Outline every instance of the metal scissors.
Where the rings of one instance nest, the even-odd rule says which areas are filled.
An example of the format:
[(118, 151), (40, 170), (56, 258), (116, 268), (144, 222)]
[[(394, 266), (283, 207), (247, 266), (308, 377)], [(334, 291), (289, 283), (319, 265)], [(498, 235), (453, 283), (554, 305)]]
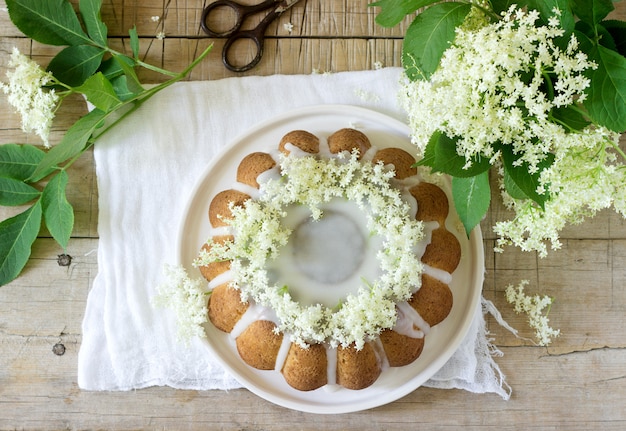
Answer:
[[(226, 37), (228, 38), (223, 48), (222, 55), (222, 60), (226, 68), (232, 71), (239, 72), (243, 72), (249, 70), (257, 65), (262, 57), (265, 32), (269, 24), (273, 21), (289, 8), (296, 4), (300, 0), (266, 0), (261, 3), (249, 6), (241, 4), (232, 0), (217, 0), (206, 7), (203, 11), (201, 19), (201, 27), (210, 37)], [(249, 39), (253, 41), (257, 48), (256, 55), (249, 63), (242, 66), (233, 65), (229, 58), (228, 53), (234, 42), (243, 39)], [(209, 27), (208, 20), (210, 14), (218, 8), (230, 8), (236, 13), (236, 20), (234, 24), (231, 28), (221, 32), (215, 31)], [(250, 30), (241, 30), (242, 25), (246, 18), (266, 10), (271, 10), (256, 27)]]

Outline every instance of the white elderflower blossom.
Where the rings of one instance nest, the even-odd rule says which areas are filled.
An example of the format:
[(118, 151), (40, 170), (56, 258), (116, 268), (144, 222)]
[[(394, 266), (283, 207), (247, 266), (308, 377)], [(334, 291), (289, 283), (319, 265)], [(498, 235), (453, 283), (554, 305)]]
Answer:
[(194, 337), (198, 337), (205, 338), (206, 334), (202, 326), (207, 320), (207, 297), (208, 293), (203, 290), (204, 283), (198, 279), (191, 279), (183, 267), (177, 266), (166, 265), (164, 269), (165, 280), (161, 285), (157, 286), (157, 294), (152, 301), (155, 306), (162, 307), (167, 307), (173, 310), (176, 315), (178, 327), (178, 334), (179, 340), (187, 343)]
[(49, 147), (49, 135), (52, 123), (60, 98), (53, 88), (45, 88), (46, 86), (58, 83), (51, 73), (45, 72), (38, 64), (22, 54), (14, 46), (9, 63), (10, 67), (15, 68), (6, 72), (9, 80), (8, 84), (0, 83), (0, 87), (8, 97), (8, 101), (21, 116), (22, 130), (27, 133), (35, 133), (42, 139), (44, 146)]
[[(556, 330), (550, 327), (547, 315), (551, 306), (553, 299), (547, 296), (540, 297), (539, 295), (531, 296), (527, 295), (524, 291), (525, 286), (529, 284), (528, 280), (522, 280), (517, 287), (511, 285), (507, 286), (505, 293), (507, 301), (514, 306), (516, 313), (525, 313), (528, 317), (529, 325), (536, 331), (535, 334), (539, 345), (545, 346), (551, 343), (552, 339), (560, 335), (560, 330)], [(546, 315), (543, 315), (543, 309), (548, 308)]]
[[(405, 83), (400, 99), (408, 114), (414, 142), (422, 154), (433, 132), (440, 130), (450, 137), (460, 137), (456, 150), (469, 161), (478, 156), (491, 158), (495, 155), (494, 144), (499, 143), (512, 146), (515, 153), (520, 155), (519, 163), (528, 162), (532, 171), (545, 157), (546, 150), (550, 150), (553, 125), (550, 121), (550, 113), (553, 108), (567, 106), (584, 97), (584, 92), (590, 83), (584, 72), (597, 66), (583, 53), (576, 51), (577, 41), (573, 35), (567, 50), (563, 51), (555, 45), (554, 39), (564, 34), (554, 19), (549, 26), (536, 26), (538, 11), (525, 12), (511, 8), (500, 21), (478, 27), (473, 17), (471, 27), (458, 27), (453, 45), (445, 51), (438, 68), (429, 79)], [(555, 97), (549, 98), (541, 89), (547, 86), (552, 89)], [(548, 70), (557, 74), (554, 82), (546, 79)]]

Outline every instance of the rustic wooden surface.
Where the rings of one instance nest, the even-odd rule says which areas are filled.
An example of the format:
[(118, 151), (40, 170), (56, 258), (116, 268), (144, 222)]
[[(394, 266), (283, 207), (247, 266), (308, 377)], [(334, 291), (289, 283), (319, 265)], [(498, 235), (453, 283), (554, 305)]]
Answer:
[[(81, 324), (87, 295), (97, 270), (97, 195), (93, 159), (88, 153), (71, 170), (70, 200), (76, 211), (76, 227), (67, 252), (74, 257), (70, 267), (58, 266), (57, 256), (62, 250), (43, 232), (34, 247), (32, 258), (21, 278), (0, 289), (0, 429), (138, 429), (143, 428), (272, 430), (317, 429), (462, 429), (511, 429), (626, 430), (626, 221), (608, 211), (583, 224), (564, 231), (563, 249), (544, 259), (509, 248), (503, 255), (491, 252), (495, 239), (489, 224), (504, 211), (495, 204), (483, 225), (487, 267), (484, 295), (498, 306), (506, 320), (525, 337), (532, 337), (523, 317), (517, 316), (504, 300), (503, 288), (524, 278), (531, 281), (529, 289), (558, 298), (549, 315), (554, 325), (562, 330), (562, 336), (549, 347), (537, 347), (525, 338), (517, 338), (488, 319), (491, 334), (504, 355), (497, 360), (514, 392), (508, 402), (493, 394), (482, 395), (456, 390), (419, 389), (396, 402), (369, 411), (343, 415), (319, 416), (291, 411), (273, 405), (245, 390), (221, 391), (184, 391), (161, 387), (127, 392), (108, 393), (80, 391), (76, 382), (77, 353), (81, 342)], [(389, 30), (374, 23), (375, 9), (367, 7), (367, 0), (305, 0), (271, 26), (262, 63), (247, 74), (288, 74), (373, 69), (377, 62), (385, 66), (399, 66), (402, 38), (408, 22)], [(109, 28), (112, 43), (124, 50), (128, 45), (127, 30), (136, 24), (145, 60), (172, 70), (180, 70), (211, 42), (198, 27), (204, 1), (170, 0), (104, 0), (103, 17)], [(0, 75), (2, 80), (13, 45), (45, 65), (57, 50), (26, 39), (9, 21), (4, 0), (0, 0)], [(34, 141), (20, 131), (19, 119), (0, 97), (0, 143)], [(234, 75), (223, 68), (218, 54), (223, 41), (215, 40), (215, 52), (192, 73), (191, 80), (217, 79)], [(84, 112), (81, 102), (65, 106), (53, 130), (53, 140), (59, 140), (64, 130)], [(626, 20), (626, 3), (620, 2), (613, 16)], [(155, 75), (142, 74), (143, 81), (159, 80)], [(282, 25), (291, 22), (294, 26), (291, 34)], [(166, 34), (162, 41), (154, 37), (160, 30)], [(12, 213), (0, 209), (0, 220)], [(151, 20), (152, 15), (163, 17), (157, 24)]]

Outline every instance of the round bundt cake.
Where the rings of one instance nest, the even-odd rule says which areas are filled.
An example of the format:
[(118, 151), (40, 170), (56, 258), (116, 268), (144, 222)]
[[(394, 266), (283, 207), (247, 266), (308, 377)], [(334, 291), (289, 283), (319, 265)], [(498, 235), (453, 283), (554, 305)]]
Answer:
[(273, 150), (250, 153), (239, 162), (232, 188), (217, 193), (210, 203), (208, 216), (211, 226), (211, 237), (201, 250), (198, 265), (209, 286), (208, 318), (216, 328), (230, 334), (243, 361), (256, 369), (282, 373), (286, 382), (297, 390), (308, 391), (332, 384), (359, 391), (372, 385), (387, 368), (407, 366), (419, 357), (430, 328), (444, 320), (452, 309), (453, 297), (449, 284), (461, 257), (461, 247), (455, 235), (446, 228), (449, 209), (447, 194), (438, 186), (422, 180), (412, 155), (399, 148), (376, 148), (364, 133), (347, 127), (324, 138), (302, 130), (288, 132)]

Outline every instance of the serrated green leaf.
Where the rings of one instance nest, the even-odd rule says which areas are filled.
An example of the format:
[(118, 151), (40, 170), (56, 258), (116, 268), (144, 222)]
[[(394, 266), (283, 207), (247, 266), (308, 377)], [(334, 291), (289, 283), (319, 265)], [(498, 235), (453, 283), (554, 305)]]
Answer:
[(5, 206), (14, 206), (21, 205), (39, 197), (40, 193), (38, 190), (22, 181), (7, 177), (0, 177), (0, 205)]
[(136, 96), (136, 94), (132, 92), (128, 89), (127, 81), (127, 77), (124, 75), (115, 78), (111, 80), (111, 83), (117, 96), (120, 100), (125, 101), (130, 99)]
[(37, 166), (45, 155), (44, 151), (31, 145), (11, 144), (4, 144), (0, 146), (0, 176), (12, 178), (23, 181), (29, 178), (32, 174)]
[(107, 34), (108, 30), (106, 24), (101, 19), (100, 11), (101, 7), (101, 0), (80, 0), (79, 5), (79, 10), (83, 19), (87, 31), (89, 35), (93, 40), (93, 41), (102, 46), (107, 46)]
[(75, 12), (70, 2), (66, 0), (5, 0), (11, 20), (26, 36), (46, 45), (78, 45), (92, 43), (82, 28)]
[(509, 177), (522, 192), (526, 196), (531, 199), (543, 208), (546, 202), (551, 196), (547, 189), (544, 194), (539, 194), (537, 191), (540, 184), (539, 179), (542, 171), (554, 163), (554, 154), (548, 153), (546, 158), (538, 164), (538, 171), (533, 173), (529, 173), (529, 165), (526, 161), (518, 165), (516, 163), (519, 157), (513, 153), (512, 145), (501, 145), (501, 151), (503, 163), (505, 171)]
[(491, 166), (488, 158), (483, 158), (474, 160), (471, 167), (465, 168), (467, 162), (464, 156), (458, 154), (456, 148), (458, 139), (453, 139), (440, 132), (435, 132), (431, 138), (425, 150), (423, 159), (418, 161), (417, 165), (430, 167), (435, 172), (439, 172), (447, 174), (454, 177), (473, 177), (488, 170)]
[(66, 133), (60, 143), (53, 147), (44, 157), (31, 176), (30, 181), (37, 181), (43, 178), (46, 172), (73, 157), (81, 153), (84, 149), (89, 139), (105, 117), (106, 113), (98, 109), (95, 109), (78, 120)]
[(25, 211), (0, 223), (0, 286), (7, 284), (16, 278), (21, 272), (29, 258), (31, 253), (31, 247), (37, 236), (41, 226), (42, 212), (41, 203), (39, 200), (31, 207)]
[(504, 173), (503, 178), (504, 185), (507, 192), (512, 198), (521, 200), (528, 199), (528, 196), (520, 189), (512, 178), (510, 174), (505, 169)]
[(105, 52), (103, 49), (97, 47), (85, 45), (78, 45), (65, 48), (52, 59), (47, 68), (58, 80), (72, 87), (77, 87), (83, 84), (99, 67)]
[(503, 12), (509, 11), (510, 6), (515, 5), (519, 8), (523, 8), (529, 4), (529, 0), (493, 0), (490, 2), (494, 12), (499, 15)]
[(139, 39), (137, 31), (136, 26), (129, 30), (130, 42), (131, 50), (135, 59), (139, 58), (139, 47), (140, 49)]
[(438, 2), (441, 0), (379, 0), (368, 5), (371, 7), (380, 7), (381, 9), (375, 19), (376, 23), (384, 27), (392, 27), (396, 25), (406, 17), (404, 16), (411, 14), (417, 10)]
[(66, 198), (66, 189), (68, 181), (68, 176), (65, 171), (61, 171), (52, 178), (46, 186), (43, 191), (41, 200), (43, 209), (43, 214), (46, 225), (53, 238), (65, 249), (69, 241), (74, 224), (74, 213), (73, 208)]
[(469, 3), (446, 3), (437, 4), (430, 7), (416, 17), (407, 30), (403, 44), (402, 63), (409, 79), (413, 80), (430, 78), (437, 68), (444, 52), (454, 41), (456, 28), (462, 23), (472, 7)]
[(612, 50), (616, 50), (616, 43), (613, 37), (609, 31), (601, 24), (591, 25), (583, 21), (578, 21), (575, 26), (576, 30), (583, 33), (591, 40), (597, 40), (599, 44), (600, 44)]
[(612, 50), (600, 45), (593, 48), (588, 54), (591, 59), (597, 63), (597, 69), (589, 72), (591, 83), (587, 90), (588, 98), (583, 102), (591, 119), (598, 124), (606, 127), (614, 132), (621, 133), (626, 130), (626, 58)]
[(121, 103), (120, 99), (118, 98), (111, 82), (100, 72), (98, 72), (87, 79), (84, 84), (77, 88), (78, 91), (84, 94), (88, 101), (94, 105), (97, 108), (105, 112), (109, 112), (113, 108)]
[(578, 110), (571, 106), (556, 108), (552, 111), (552, 115), (558, 122), (575, 131), (580, 131), (587, 127), (590, 123)]
[[(524, 2), (529, 8), (538, 10), (543, 24), (547, 24), (549, 19), (554, 15), (554, 8), (560, 9), (561, 13), (559, 20), (568, 40), (569, 40), (569, 36), (574, 30), (575, 22), (575, 18), (570, 5), (570, 0), (527, 0)], [(514, 3), (521, 7), (518, 2), (512, 2)]]
[(600, 23), (614, 8), (611, 0), (570, 0), (570, 4), (573, 12), (580, 20), (592, 25)]
[(612, 37), (615, 42), (615, 49), (620, 55), (626, 56), (626, 22), (623, 21), (613, 20), (602, 21), (602, 24), (606, 30), (610, 33)]
[(133, 66), (127, 62), (128, 57), (115, 55), (114, 57), (118, 64), (121, 68), (127, 78), (127, 83), (128, 89), (132, 92), (137, 94), (142, 92), (144, 90), (137, 76)]
[(489, 181), (489, 175), (488, 171), (475, 176), (466, 178), (452, 178), (452, 192), (455, 208), (463, 224), (468, 238), (473, 229), (483, 219), (489, 208), (491, 195)]

